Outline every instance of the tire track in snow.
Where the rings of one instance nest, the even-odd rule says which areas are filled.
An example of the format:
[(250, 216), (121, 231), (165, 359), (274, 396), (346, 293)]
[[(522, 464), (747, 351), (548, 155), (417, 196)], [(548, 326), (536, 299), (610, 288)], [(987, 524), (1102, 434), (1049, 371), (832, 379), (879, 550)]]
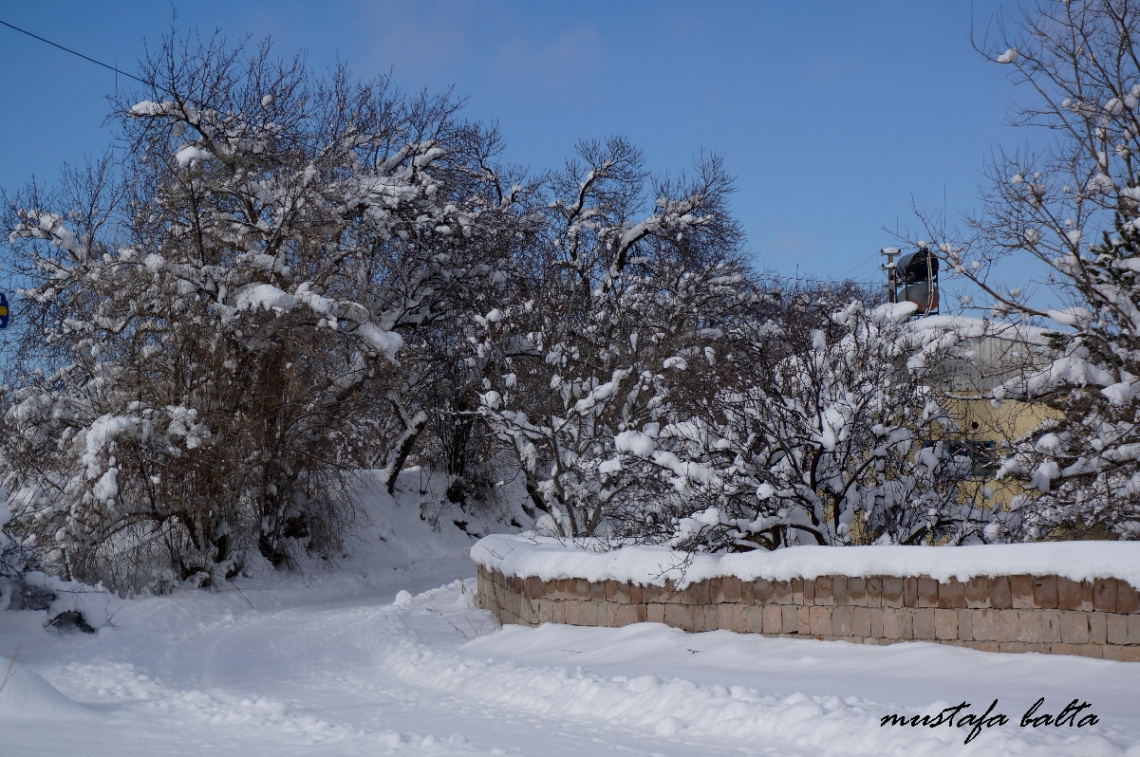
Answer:
[[(526, 712), (540, 717), (590, 724), (601, 730), (619, 728), (689, 744), (706, 752), (711, 744), (742, 747), (752, 754), (793, 755), (921, 755), (931, 757), (1016, 754), (1026, 757), (1140, 756), (1140, 744), (1130, 750), (1098, 733), (1085, 731), (1075, 734), (1018, 730), (1015, 723), (986, 730), (965, 745), (966, 729), (880, 728), (880, 719), (894, 709), (859, 698), (808, 696), (802, 693), (780, 698), (743, 686), (704, 686), (679, 678), (604, 676), (575, 669), (530, 666), (507, 661), (477, 661), (416, 640), (416, 630), (424, 625), (415, 615), (431, 612), (441, 603), (458, 616), (482, 613), (470, 607), (466, 609), (457, 584), (420, 594), (412, 602), (397, 603), (383, 612), (388, 632), (403, 643), (388, 644), (378, 662), (386, 672), (411, 685), (509, 712)], [(934, 714), (951, 703), (941, 701), (921, 712)]]

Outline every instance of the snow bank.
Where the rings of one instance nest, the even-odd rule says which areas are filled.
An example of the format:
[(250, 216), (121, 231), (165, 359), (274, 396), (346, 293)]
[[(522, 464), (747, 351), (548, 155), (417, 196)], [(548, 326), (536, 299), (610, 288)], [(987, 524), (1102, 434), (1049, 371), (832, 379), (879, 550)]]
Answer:
[[(80, 721), (94, 720), (94, 712), (67, 697), (36, 672), (7, 658), (0, 658), (0, 719), (20, 719)], [(5, 740), (0, 736), (0, 745)]]
[(670, 578), (679, 587), (710, 578), (734, 576), (744, 579), (788, 580), (795, 577), (812, 579), (822, 576), (928, 576), (944, 582), (954, 578), (964, 581), (976, 576), (1024, 575), (1053, 575), (1079, 581), (1116, 577), (1140, 588), (1140, 542), (1066, 542), (948, 547), (902, 546), (829, 547), (803, 546), (776, 550), (723, 555), (687, 554), (663, 547), (629, 546), (604, 553), (596, 542), (573, 543), (549, 537), (490, 535), (477, 542), (470, 552), (476, 564), (513, 576), (536, 577), (546, 581), (578, 577), (592, 582), (611, 580), (640, 585), (662, 585)]

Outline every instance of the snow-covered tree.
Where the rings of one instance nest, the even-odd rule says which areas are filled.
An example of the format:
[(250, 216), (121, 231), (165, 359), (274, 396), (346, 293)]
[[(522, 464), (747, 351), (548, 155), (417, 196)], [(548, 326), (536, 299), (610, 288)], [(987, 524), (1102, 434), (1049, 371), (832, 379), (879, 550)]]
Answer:
[(11, 495), (14, 524), (68, 573), (129, 589), (175, 579), (210, 584), (239, 570), (252, 550), (278, 565), (288, 565), (299, 547), (326, 554), (335, 549), (351, 514), (337, 474), (365, 459), (382, 459), (394, 476), (407, 453), (407, 436), (421, 426), (423, 409), (414, 406), (416, 374), (397, 360), (402, 348), (450, 317), (451, 295), (492, 277), (511, 197), (501, 190), (493, 163), (496, 135), (460, 119), (449, 96), (400, 95), (384, 80), (356, 83), (342, 69), (318, 81), (298, 61), (276, 62), (268, 48), (232, 48), (216, 38), (204, 42), (168, 40), (143, 66), (151, 91), (116, 106), (126, 151), (68, 180), (54, 197), (33, 189), (17, 196), (7, 216), (10, 260), (24, 275), (22, 372), (7, 377), (1, 462)]
[[(1140, 537), (1140, 304), (1138, 229), (1140, 222), (1140, 5), (1132, 0), (1073, 0), (1037, 4), (1001, 26), (997, 44), (983, 39), (978, 48), (1028, 90), (1030, 100), (1016, 111), (1014, 125), (1043, 128), (1047, 139), (1043, 149), (998, 154), (989, 167), (989, 184), (982, 194), (983, 206), (960, 234), (943, 232), (936, 224), (926, 224), (951, 270), (979, 285), (991, 301), (996, 316), (1035, 317), (1055, 328), (1053, 360), (1037, 355), (1016, 378), (999, 387), (995, 398), (1026, 400), (1056, 409), (1064, 420), (1044, 426), (1016, 444), (1004, 474), (1021, 479), (1033, 493), (1025, 498), (1011, 536), (1018, 538), (1071, 538), (1094, 534)], [(1052, 294), (1030, 299), (1031, 282), (998, 283), (1004, 259), (1019, 261), (1021, 270), (1042, 270), (1041, 285)], [(1069, 301), (1053, 308), (1036, 304), (1048, 296), (1063, 296)]]
[(732, 185), (718, 159), (700, 160), (692, 177), (648, 182), (639, 152), (623, 139), (581, 144), (578, 157), (551, 181), (553, 194), (543, 226), (502, 305), (475, 316), (481, 332), (472, 336), (473, 364), (480, 366), (483, 383), (478, 411), (492, 433), (505, 444), (517, 462), (535, 511), (548, 514), (550, 527), (562, 535), (578, 536), (619, 529), (628, 518), (640, 519), (649, 505), (664, 496), (668, 485), (659, 475), (638, 478), (623, 470), (617, 458), (617, 441), (624, 433), (653, 423), (668, 406), (672, 373), (683, 372), (690, 361), (704, 360), (716, 343), (710, 321), (732, 306), (742, 269), (734, 260), (741, 235), (725, 204)]
[(937, 358), (949, 342), (936, 332), (911, 328), (905, 306), (868, 307), (857, 300), (842, 305), (827, 291), (787, 295), (772, 319), (739, 321), (719, 343), (721, 367), (703, 384), (706, 400), (691, 406), (695, 413), (668, 434), (638, 435), (623, 461), (700, 470), (704, 486), (701, 496), (688, 500), (688, 512), (675, 514), (673, 540), (678, 546), (705, 549), (773, 548), (800, 543), (818, 544), (952, 542), (978, 536), (986, 517), (957, 485), (969, 475), (971, 464), (942, 439), (954, 425), (932, 385)]

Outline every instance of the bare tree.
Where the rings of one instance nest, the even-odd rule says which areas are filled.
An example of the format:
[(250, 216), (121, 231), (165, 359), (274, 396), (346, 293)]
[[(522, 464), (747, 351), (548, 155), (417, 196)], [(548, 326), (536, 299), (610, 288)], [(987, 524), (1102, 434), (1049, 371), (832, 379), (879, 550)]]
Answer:
[[(981, 40), (977, 49), (996, 63), (1008, 67), (1014, 80), (1030, 93), (1030, 102), (1014, 112), (1013, 125), (1043, 129), (1043, 149), (998, 153), (988, 167), (988, 182), (982, 193), (983, 208), (958, 232), (945, 232), (936, 222), (925, 225), (951, 270), (979, 285), (997, 317), (1038, 318), (1051, 326), (1054, 360), (1033, 360), (1018, 377), (1004, 383), (993, 397), (1026, 400), (1055, 409), (1063, 418), (1018, 441), (1003, 471), (1037, 492), (1026, 499), (1012, 534), (1025, 538), (1069, 538), (1099, 533), (1134, 539), (1140, 526), (1140, 403), (1137, 382), (1140, 371), (1140, 290), (1136, 277), (1140, 262), (1136, 225), (1140, 220), (1140, 6), (1133, 0), (1073, 0), (1069, 2), (1040, 3), (996, 24), (999, 41)], [(1030, 281), (1006, 287), (997, 280), (998, 265), (1005, 259), (1035, 263), (1047, 290), (1068, 300), (1063, 306), (1043, 307), (1030, 297)]]

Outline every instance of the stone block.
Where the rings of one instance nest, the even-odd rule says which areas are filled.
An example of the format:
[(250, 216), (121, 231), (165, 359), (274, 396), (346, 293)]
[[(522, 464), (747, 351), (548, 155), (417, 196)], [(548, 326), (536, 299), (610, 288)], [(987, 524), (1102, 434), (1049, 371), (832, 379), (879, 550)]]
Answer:
[(692, 605), (686, 605), (684, 608), (684, 616), (688, 621), (681, 627), (688, 632), (701, 632), (707, 630), (705, 627), (705, 610), (704, 606)]
[(1034, 585), (1034, 577), (1026, 575), (1018, 575), (1009, 577), (1010, 586), (1012, 597), (1012, 605), (1013, 609), (1031, 609), (1035, 607), (1033, 595)]
[(938, 583), (938, 607), (944, 609), (959, 609), (966, 608), (965, 585), (956, 579), (950, 579), (947, 583)]
[[(1074, 644), (1075, 654), (1084, 657), (1098, 658), (1103, 658), (1103, 645), (1085, 644)], [(1073, 654), (1069, 652), (1063, 652), (1067, 654)]]
[(546, 582), (545, 589), (545, 594), (546, 598), (559, 601), (563, 601), (572, 598), (571, 593), (567, 588), (572, 586), (571, 579), (557, 579)]
[(810, 606), (814, 604), (815, 590), (815, 585), (816, 583), (814, 579), (805, 579), (803, 583), (802, 599), (805, 606)]
[(622, 604), (628, 604), (632, 603), (631, 590), (631, 585), (624, 582), (616, 582), (615, 595), (612, 601)]
[(866, 601), (867, 606), (872, 607), (882, 607), (882, 595), (883, 577), (879, 576), (873, 576), (865, 579)]
[(637, 610), (637, 606), (627, 603), (622, 604), (610, 605), (614, 611), (611, 624), (615, 627), (620, 627), (639, 622)]
[(791, 579), (792, 604), (803, 606), (804, 602), (803, 593), (804, 579), (799, 577)]
[(647, 613), (648, 607), (645, 603), (640, 603), (632, 606), (635, 608), (636, 614), (637, 622), (647, 622)]
[(768, 605), (757, 609), (761, 610), (761, 626), (757, 630), (767, 634), (779, 634), (783, 632), (783, 621), (781, 608), (777, 605)]
[(846, 582), (848, 595), (847, 602), (850, 606), (864, 607), (868, 606), (866, 591), (866, 579), (859, 577), (849, 577)]
[(722, 592), (722, 577), (717, 576), (706, 580), (701, 583), (706, 584), (710, 604), (720, 601), (718, 599)]
[(664, 610), (666, 605), (659, 603), (652, 603), (647, 604), (646, 617), (647, 622), (664, 623)]
[(1054, 609), (1058, 607), (1058, 597), (1057, 576), (1038, 576), (1033, 578), (1033, 595), (1034, 605), (1039, 608)]
[(935, 634), (937, 639), (942, 640), (959, 640), (959, 634), (958, 611), (954, 609), (940, 609), (935, 610)]
[(600, 626), (605, 625), (606, 615), (606, 606), (604, 602), (591, 600), (579, 602), (580, 624), (584, 626)]
[(844, 576), (834, 576), (832, 579), (832, 587), (833, 601), (835, 606), (850, 606), (850, 599), (848, 587), (848, 578)]
[(1116, 645), (1127, 644), (1128, 630), (1128, 616), (1113, 614), (1107, 614), (1107, 643)]
[(1117, 581), (1114, 579), (1096, 579), (1093, 583), (1093, 606), (1096, 611), (1111, 613), (1115, 612), (1117, 595)]
[(1061, 611), (1060, 628), (1061, 642), (1069, 644), (1088, 644), (1090, 640), (1088, 617), (1086, 613), (1075, 611)]
[(717, 613), (717, 627), (721, 629), (739, 633), (743, 633), (746, 627), (744, 606), (740, 604), (720, 604), (715, 606)]
[(1042, 621), (1042, 628), (1044, 636), (1042, 641), (1046, 643), (1058, 643), (1062, 641), (1060, 634), (1060, 611), (1055, 609), (1045, 609), (1041, 611)]
[(685, 591), (688, 591), (694, 605), (711, 605), (710, 581), (701, 581), (690, 585)]
[(582, 625), (581, 620), (580, 601), (576, 599), (573, 599), (563, 602), (563, 610), (564, 622), (571, 625)]
[(883, 576), (881, 584), (881, 603), (883, 607), (887, 607), (898, 608), (903, 606), (904, 592), (904, 581), (902, 578), (890, 576)]
[(1122, 580), (1117, 583), (1116, 613), (1130, 615), (1140, 611), (1140, 595), (1132, 585)]
[(814, 600), (814, 604), (818, 606), (835, 606), (833, 577), (829, 576), (821, 576), (815, 579)]
[(1018, 623), (1018, 641), (1032, 643), (1058, 643), (1062, 641), (1060, 637), (1059, 611), (1055, 610), (1044, 611), (1040, 610), (1023, 610), (1017, 611)]
[(667, 625), (688, 631), (692, 629), (694, 625), (693, 610), (693, 605), (675, 603), (664, 604), (664, 621)]
[(912, 610), (905, 608), (883, 608), (884, 638), (891, 640), (901, 640), (913, 638)]
[(873, 638), (880, 639), (884, 637), (884, 620), (883, 616), (884, 612), (883, 608), (875, 606), (867, 608), (869, 616), (869, 636)]
[(751, 601), (760, 604), (766, 604), (774, 601), (774, 593), (771, 581), (764, 579), (757, 579), (750, 583), (752, 595)]
[(524, 579), (524, 589), (523, 594), (528, 598), (536, 598), (544, 596), (545, 592), (545, 588), (544, 583), (540, 577), (530, 576)]
[(912, 608), (918, 606), (918, 579), (915, 577), (908, 577), (903, 579), (903, 606)]
[(810, 635), (810, 611), (816, 608), (798, 607), (796, 611), (797, 622), (796, 633), (804, 635)]
[(915, 610), (913, 615), (914, 637), (917, 640), (932, 640), (936, 639), (935, 610), (932, 608), (920, 608)]
[(981, 641), (1018, 641), (1019, 633), (1017, 611), (1011, 610), (1003, 610), (984, 609), (974, 611), (972, 628), (974, 639)]
[(629, 601), (633, 604), (639, 605), (645, 602), (643, 595), (643, 587), (638, 584), (631, 584), (629, 587)]
[(980, 651), (991, 652), (998, 652), (1000, 648), (999, 642), (989, 641), (974, 641), (964, 642), (963, 646)]
[(1003, 653), (1027, 653), (1031, 652), (1044, 653), (1048, 653), (1050, 645), (1017, 641), (1001, 642), (999, 645), (999, 651)]
[(939, 584), (935, 579), (926, 576), (918, 577), (918, 584), (917, 591), (918, 595), (917, 602), (917, 606), (923, 608), (935, 608), (939, 606)]
[(720, 603), (738, 603), (742, 601), (742, 581), (738, 578), (734, 576), (728, 576), (722, 578), (720, 582), (719, 591), (714, 601)]
[(873, 635), (871, 629), (871, 613), (870, 608), (859, 606), (854, 606), (852, 617), (852, 628), (854, 635), (861, 639)]
[(782, 633), (787, 634), (798, 634), (800, 622), (799, 619), (799, 610), (803, 608), (797, 608), (789, 604), (790, 605), (780, 605), (782, 620)]
[(1058, 601), (1057, 606), (1059, 610), (1077, 611), (1081, 610), (1082, 583), (1061, 577), (1057, 577), (1057, 597)]
[(1140, 644), (1140, 615), (1131, 615), (1127, 617), (1128, 628), (1127, 633), (1127, 644)]
[(845, 605), (841, 606), (836, 606), (831, 613), (831, 635), (841, 638), (854, 636), (853, 623), (853, 608)]
[(967, 641), (974, 639), (973, 632), (972, 623), (974, 615), (974, 611), (967, 609), (958, 610), (958, 637), (960, 640)]
[(809, 631), (812, 636), (828, 637), (833, 634), (833, 608), (818, 606), (807, 608), (809, 615)]
[(1012, 592), (1009, 578), (1004, 576), (998, 576), (990, 578), (990, 586), (989, 607), (995, 609), (1010, 609), (1013, 607), (1012, 596)]
[(589, 600), (593, 602), (604, 602), (606, 599), (606, 584), (603, 582), (592, 582), (590, 586)]
[(771, 601), (779, 604), (792, 605), (792, 593), (791, 584), (786, 581), (772, 581), (771, 586)]
[(709, 604), (704, 609), (704, 622), (702, 631), (711, 631), (720, 629), (719, 618), (719, 606), (713, 604)]
[[(780, 609), (778, 605), (745, 605), (746, 631), (750, 633), (779, 633), (782, 631)], [(771, 616), (774, 612), (775, 621), (771, 622)]]
[(1091, 612), (1087, 614), (1089, 623), (1090, 643), (1095, 644), (1103, 644), (1107, 643), (1107, 616), (1103, 613), (1095, 612)]
[(1140, 646), (1121, 646), (1109, 644), (1103, 647), (1103, 658), (1107, 659), (1128, 662), (1140, 662)]
[(969, 579), (965, 586), (965, 592), (966, 606), (969, 608), (990, 608), (991, 579), (987, 576), (976, 576)]

